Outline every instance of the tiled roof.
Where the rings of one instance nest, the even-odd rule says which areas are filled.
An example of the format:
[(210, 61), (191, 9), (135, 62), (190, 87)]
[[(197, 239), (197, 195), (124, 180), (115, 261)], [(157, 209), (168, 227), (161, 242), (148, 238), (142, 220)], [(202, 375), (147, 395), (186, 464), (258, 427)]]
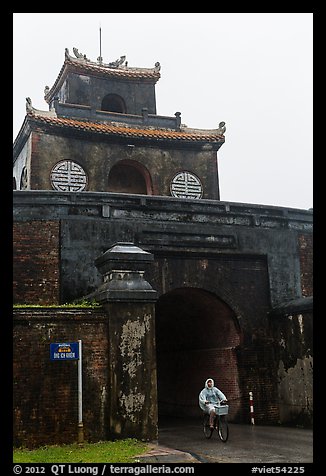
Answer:
[(86, 75), (89, 74), (110, 78), (133, 80), (152, 81), (157, 82), (160, 77), (159, 67), (149, 68), (131, 68), (127, 66), (123, 66), (114, 68), (106, 65), (102, 65), (89, 61), (79, 59), (75, 59), (68, 55), (66, 55), (64, 63), (52, 88), (45, 94), (44, 98), (48, 103), (52, 98), (54, 92), (65, 76), (68, 71)]
[(225, 139), (223, 135), (219, 134), (213, 130), (197, 130), (191, 129), (191, 131), (182, 130), (178, 131), (166, 129), (155, 129), (151, 127), (147, 127), (138, 128), (116, 123), (98, 123), (73, 119), (36, 115), (32, 113), (28, 113), (26, 117), (31, 121), (37, 124), (67, 129), (91, 132), (108, 136), (123, 137), (146, 139), (190, 142), (198, 142), (223, 143)]
[(113, 77), (131, 79), (153, 79), (157, 81), (160, 77), (160, 72), (154, 68), (152, 69), (130, 68), (126, 67), (116, 68), (112, 68), (104, 67), (98, 64), (91, 63), (77, 62), (79, 61), (66, 60), (64, 64), (69, 64), (74, 66), (78, 71), (88, 73), (98, 73), (109, 77)]

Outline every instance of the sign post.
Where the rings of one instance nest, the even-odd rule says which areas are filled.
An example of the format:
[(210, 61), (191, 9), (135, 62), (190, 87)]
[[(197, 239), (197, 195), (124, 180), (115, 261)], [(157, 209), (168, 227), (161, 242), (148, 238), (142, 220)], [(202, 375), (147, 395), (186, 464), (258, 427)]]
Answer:
[(79, 353), (78, 366), (78, 443), (83, 443), (84, 441), (83, 418), (82, 405), (82, 341), (78, 340)]
[(82, 341), (78, 339), (78, 342), (60, 343), (50, 343), (50, 359), (53, 361), (59, 361), (78, 360), (78, 443), (84, 443), (83, 415), (82, 408)]

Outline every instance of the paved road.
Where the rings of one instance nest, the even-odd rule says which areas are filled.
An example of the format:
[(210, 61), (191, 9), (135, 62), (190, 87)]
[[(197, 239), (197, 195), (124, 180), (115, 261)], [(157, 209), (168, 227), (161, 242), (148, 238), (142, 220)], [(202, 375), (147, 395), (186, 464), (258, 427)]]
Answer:
[(167, 447), (189, 453), (203, 463), (293, 463), (313, 463), (313, 431), (309, 429), (303, 429), (287, 427), (234, 424), (229, 424), (230, 433), (228, 441), (224, 443), (220, 441), (216, 432), (210, 440), (205, 439), (202, 429), (201, 418), (190, 419), (160, 419), (158, 444)]

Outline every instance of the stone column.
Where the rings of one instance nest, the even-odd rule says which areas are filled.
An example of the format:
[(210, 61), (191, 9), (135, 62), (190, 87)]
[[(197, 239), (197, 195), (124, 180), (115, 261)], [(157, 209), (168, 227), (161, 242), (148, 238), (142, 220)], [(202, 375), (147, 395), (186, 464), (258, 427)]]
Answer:
[(139, 248), (132, 243), (117, 243), (95, 260), (96, 266), (104, 278), (104, 282), (98, 289), (94, 298), (102, 304), (109, 316), (109, 360), (110, 364), (109, 375), (109, 432), (111, 437), (120, 438), (134, 437), (145, 440), (154, 440), (158, 438), (157, 385), (155, 335), (155, 304), (158, 294), (144, 278), (145, 267), (153, 261), (153, 255)]

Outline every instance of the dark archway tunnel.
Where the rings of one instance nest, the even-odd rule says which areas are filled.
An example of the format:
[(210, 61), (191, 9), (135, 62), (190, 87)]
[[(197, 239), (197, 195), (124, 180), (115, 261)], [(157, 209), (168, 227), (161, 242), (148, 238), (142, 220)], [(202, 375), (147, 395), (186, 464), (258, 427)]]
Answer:
[[(200, 414), (198, 403), (198, 395), (208, 377), (214, 378), (216, 385), (226, 394), (229, 399), (236, 401), (240, 394), (236, 353), (235, 349), (240, 343), (240, 330), (234, 313), (228, 305), (210, 292), (196, 288), (179, 288), (161, 296), (156, 305), (156, 337), (157, 359), (158, 405), (159, 416), (196, 416)], [(235, 405), (232, 414), (237, 410)]]

